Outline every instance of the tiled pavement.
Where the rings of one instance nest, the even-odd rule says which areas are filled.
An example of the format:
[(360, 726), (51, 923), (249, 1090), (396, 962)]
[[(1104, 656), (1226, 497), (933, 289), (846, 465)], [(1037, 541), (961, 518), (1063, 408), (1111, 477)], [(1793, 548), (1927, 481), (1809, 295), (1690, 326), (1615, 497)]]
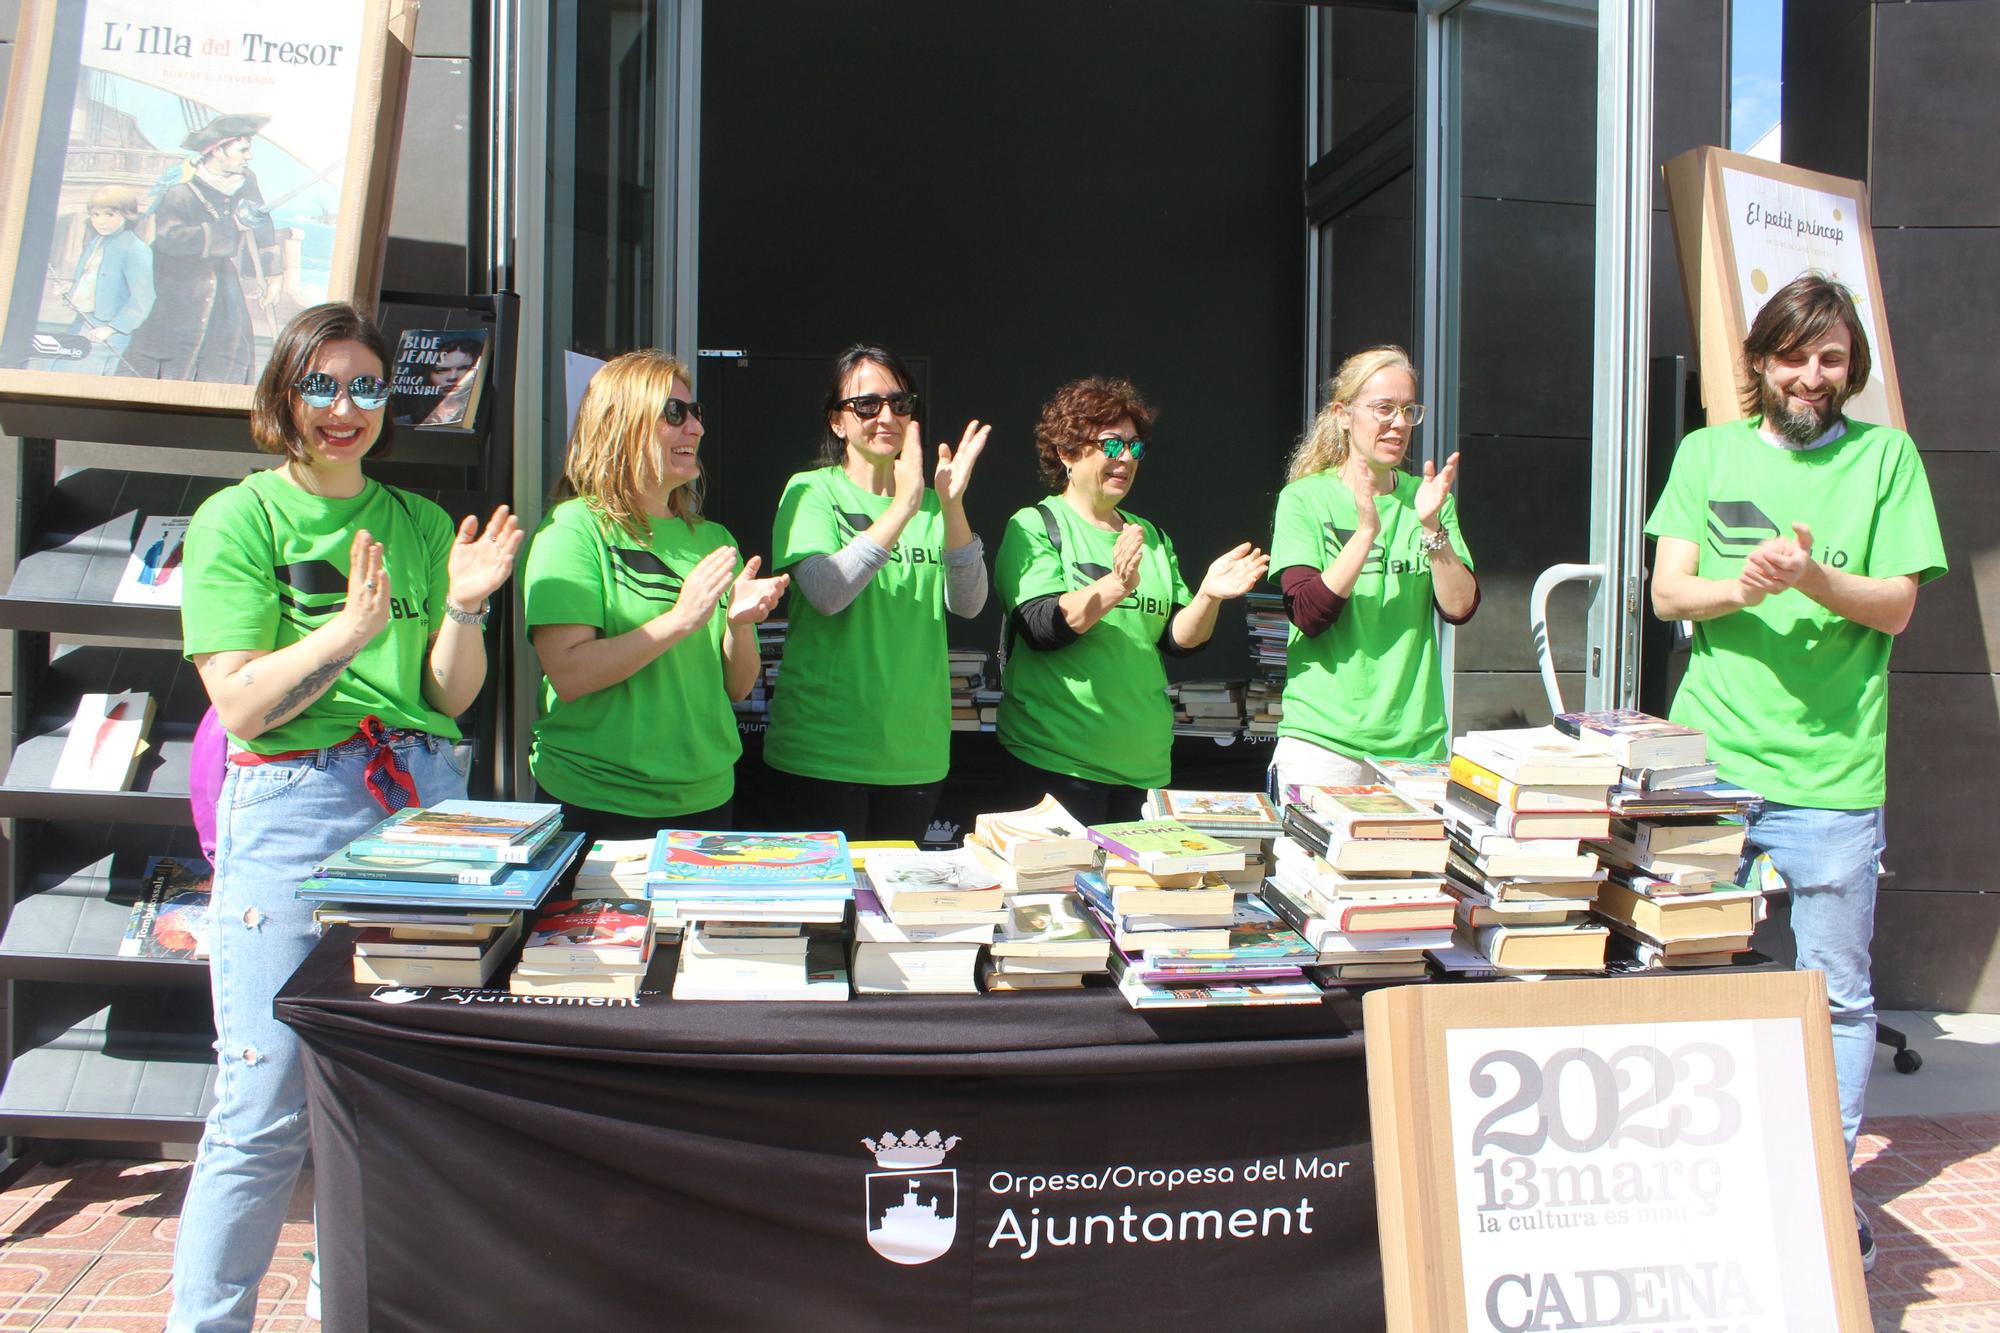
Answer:
[(1886, 1117), (1866, 1123), (1858, 1146), (1854, 1190), (1875, 1231), (1879, 1260), (1869, 1279), (1870, 1302), (1878, 1330), (1915, 1330), (1921, 1333), (1989, 1333), (2000, 1328), (2000, 1114)]

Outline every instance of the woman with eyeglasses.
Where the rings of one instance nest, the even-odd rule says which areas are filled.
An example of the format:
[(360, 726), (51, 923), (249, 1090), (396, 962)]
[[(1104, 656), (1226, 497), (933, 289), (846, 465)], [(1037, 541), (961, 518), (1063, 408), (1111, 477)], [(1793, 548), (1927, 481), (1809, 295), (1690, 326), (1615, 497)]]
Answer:
[(311, 906), (294, 892), (315, 865), (397, 809), (466, 796), (455, 720), (480, 690), (488, 665), (482, 634), (489, 601), (511, 574), (524, 534), (506, 506), (498, 507), (482, 531), (474, 516), (455, 525), (435, 503), (367, 477), (362, 463), (387, 453), (388, 346), (373, 323), (351, 305), (325, 304), (301, 312), (280, 332), (254, 392), (249, 429), (257, 446), (284, 461), (214, 495), (195, 513), (185, 538), (183, 643), (227, 732), (229, 759), (217, 810), (209, 963), (219, 1062), (217, 1090), (184, 1202), (174, 1261), (173, 1328), (247, 1329), (308, 1145), (298, 1039), (272, 1012), (274, 995), (316, 942)]
[(1440, 468), (1426, 459), (1420, 477), (1402, 468), (1413, 434), (1425, 415), (1412, 362), (1397, 346), (1378, 346), (1348, 357), (1329, 386), (1329, 400), (1292, 456), (1275, 512), (1272, 561), (1291, 623), (1283, 716), (1271, 766), (1273, 794), (1282, 800), (1288, 785), (1344, 785), (1378, 780), (1364, 758), (1438, 759), (1447, 754), (1443, 683), (1433, 610), (1455, 625), (1470, 619), (1480, 598), (1470, 555), (1460, 534), (1453, 492), (1460, 458), (1454, 451)]
[(524, 575), (525, 620), (543, 670), (542, 715), (535, 725), (530, 767), (544, 793), (563, 804), (565, 828), (601, 839), (651, 838), (661, 827), (730, 829), (740, 742), (730, 701), (748, 696), (760, 666), (755, 626), (776, 605), (789, 580), (758, 577), (759, 557), (741, 563), (731, 533), (700, 515), (702, 413), (685, 366), (662, 352), (644, 349), (619, 356), (595, 372), (579, 406), (556, 503), (532, 543)]
[(1044, 407), (1035, 432), (1038, 464), (1053, 497), (1013, 514), (1002, 540), (995, 577), (1007, 616), (1007, 650), (997, 730), (1006, 757), (1009, 802), (1028, 806), (1048, 792), (1085, 824), (1138, 818), (1146, 788), (1170, 786), (1173, 714), (1161, 654), (1185, 656), (1209, 641), (1222, 602), (1243, 596), (1266, 573), (1267, 556), (1247, 541), (1215, 559), (1192, 594), (1182, 578), (1173, 544), (1157, 527), (1123, 509), (1147, 450), (1156, 415), (1132, 384), (1122, 379), (1090, 378), (1064, 385)]
[(920, 405), (908, 370), (893, 350), (856, 344), (835, 360), (825, 397), (820, 465), (790, 477), (774, 517), (773, 564), (794, 577), (789, 624), (764, 747), (764, 762), (780, 777), (786, 822), (800, 828), (838, 828), (858, 839), (922, 839), (936, 805), (950, 761), (950, 702), (945, 614), (974, 617), (984, 605), (988, 586), (982, 546), (964, 513), (968, 483), (991, 428), (969, 421), (955, 450), (940, 442), (931, 488), (925, 487)]

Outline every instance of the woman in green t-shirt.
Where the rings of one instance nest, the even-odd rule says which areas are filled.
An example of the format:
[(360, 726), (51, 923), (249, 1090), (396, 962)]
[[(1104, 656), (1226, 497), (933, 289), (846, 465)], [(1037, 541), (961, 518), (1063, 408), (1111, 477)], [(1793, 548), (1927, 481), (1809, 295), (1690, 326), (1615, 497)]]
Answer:
[(1414, 367), (1400, 347), (1378, 346), (1348, 357), (1329, 386), (1329, 400), (1294, 453), (1276, 511), (1271, 560), (1291, 624), (1282, 720), (1271, 766), (1273, 794), (1290, 785), (1342, 785), (1376, 780), (1364, 757), (1435, 760), (1447, 752), (1443, 681), (1432, 611), (1455, 625), (1471, 618), (1479, 594), (1451, 495), (1460, 456), (1453, 452), (1441, 469), (1426, 459), (1421, 478), (1401, 469), (1415, 428), (1424, 418)]
[(1137, 818), (1146, 787), (1169, 786), (1173, 716), (1160, 654), (1186, 655), (1208, 642), (1222, 601), (1243, 596), (1267, 571), (1266, 555), (1247, 541), (1214, 560), (1192, 596), (1183, 580), (1172, 543), (1153, 525), (1122, 510), (1147, 449), (1156, 414), (1127, 380), (1092, 378), (1065, 385), (1044, 406), (1036, 431), (1037, 462), (1053, 498), (1016, 512), (1008, 523), (996, 564), (996, 581), (1006, 610), (1009, 642), (998, 722), (1011, 805), (1025, 807), (1049, 792), (1085, 824)]
[(545, 676), (529, 765), (543, 791), (563, 804), (565, 829), (611, 839), (650, 838), (661, 826), (730, 829), (739, 742), (730, 700), (747, 697), (760, 668), (755, 624), (767, 616), (787, 587), (787, 577), (758, 578), (759, 557), (740, 564), (732, 535), (700, 515), (702, 412), (684, 365), (660, 351), (642, 350), (619, 356), (595, 373), (579, 406), (556, 504), (535, 537), (523, 575), (526, 621)]
[(977, 616), (988, 593), (982, 545), (964, 513), (969, 478), (991, 430), (975, 420), (966, 426), (957, 450), (940, 443), (931, 489), (925, 487), (918, 397), (904, 362), (886, 347), (857, 344), (836, 359), (825, 398), (820, 466), (789, 478), (774, 521), (773, 564), (795, 579), (783, 659), (772, 701), (763, 759), (775, 775), (773, 802), (791, 827), (841, 829), (854, 838), (923, 838), (950, 762), (950, 698), (944, 614)]
[(170, 1328), (248, 1328), (310, 1138), (298, 1035), (273, 1015), (273, 998), (318, 941), (312, 906), (295, 889), (316, 865), (398, 809), (466, 796), (465, 759), (455, 718), (473, 702), (486, 676), (486, 604), (510, 575), (524, 535), (504, 505), (482, 531), (472, 516), (455, 525), (437, 504), (368, 477), (362, 465), (386, 454), (389, 350), (379, 330), (353, 306), (335, 303), (305, 309), (280, 331), (254, 391), (249, 430), (258, 447), (283, 461), (209, 497), (192, 518), (185, 539), (182, 642), (228, 735), (228, 760), (217, 805), (208, 971), (217, 1033), (216, 1093), (180, 1215)]

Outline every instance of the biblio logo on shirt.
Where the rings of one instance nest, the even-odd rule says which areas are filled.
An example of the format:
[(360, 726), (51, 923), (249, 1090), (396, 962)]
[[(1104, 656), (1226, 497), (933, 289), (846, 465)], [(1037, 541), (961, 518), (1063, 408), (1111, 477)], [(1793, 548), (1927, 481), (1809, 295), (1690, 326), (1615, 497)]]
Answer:
[(1744, 559), (1763, 542), (1779, 536), (1778, 526), (1754, 502), (1710, 500), (1708, 533), (1710, 545), (1717, 555), (1727, 559)]
[[(891, 563), (938, 564), (942, 562), (942, 548), (929, 549), (906, 545), (900, 538), (890, 550)], [(841, 510), (836, 506), (834, 511), (843, 544), (851, 541), (870, 527), (873, 521), (867, 514)]]
[(869, 1246), (886, 1259), (902, 1265), (917, 1265), (937, 1259), (950, 1249), (956, 1236), (958, 1207), (956, 1170), (940, 1166), (949, 1152), (961, 1141), (957, 1135), (944, 1139), (936, 1129), (920, 1136), (913, 1128), (898, 1135), (891, 1130), (878, 1140), (864, 1138), (859, 1141), (872, 1152), (879, 1170), (866, 1173), (866, 1232)]
[(613, 547), (612, 579), (622, 587), (649, 601), (672, 607), (677, 602), (685, 579), (651, 551)]
[[(1354, 537), (1357, 530), (1340, 528), (1334, 521), (1328, 521), (1323, 524), (1325, 532), (1325, 547), (1328, 557), (1337, 556)], [(1367, 556), (1359, 573), (1363, 575), (1384, 573), (1386, 552), (1379, 538), (1369, 547)]]
[[(277, 583), (281, 615), (303, 628), (313, 628), (345, 609), (348, 572), (325, 559), (275, 565), (272, 572)], [(399, 620), (420, 619), (423, 613), (419, 599), (394, 592), (392, 579), (391, 618)]]
[[(1072, 561), (1070, 567), (1073, 590), (1080, 590), (1109, 575), (1112, 571), (1108, 566), (1086, 561)], [(1135, 610), (1145, 614), (1165, 614), (1170, 607), (1159, 599), (1135, 591), (1116, 604), (1113, 610)]]

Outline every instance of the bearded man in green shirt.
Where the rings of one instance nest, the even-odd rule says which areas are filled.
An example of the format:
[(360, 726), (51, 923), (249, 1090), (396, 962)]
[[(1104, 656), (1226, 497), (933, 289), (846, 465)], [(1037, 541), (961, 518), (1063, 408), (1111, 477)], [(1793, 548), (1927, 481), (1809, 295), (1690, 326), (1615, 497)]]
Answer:
[[(1810, 272), (1775, 293), (1758, 313), (1745, 340), (1745, 419), (1696, 431), (1679, 446), (1665, 493), (1645, 528), (1658, 542), (1651, 597), (1657, 616), (1694, 622), (1693, 655), (1670, 716), (1706, 732), (1721, 776), (1766, 798), (1750, 827), (1744, 858), (1765, 852), (1790, 890), (1799, 966), (1825, 972), (1844, 1133), (1851, 1162), (1873, 1055), (1876, 1027), (1869, 954), (1883, 835), (1888, 663), (1892, 641), (1910, 622), (1919, 586), (1945, 573), (1945, 555), (1921, 458), (1906, 432), (1845, 418), (1841, 408), (1868, 380), (1871, 350), (1851, 295), (1840, 285)], [(1874, 1261), (1873, 1236), (1856, 1208), (1864, 1268)]]

